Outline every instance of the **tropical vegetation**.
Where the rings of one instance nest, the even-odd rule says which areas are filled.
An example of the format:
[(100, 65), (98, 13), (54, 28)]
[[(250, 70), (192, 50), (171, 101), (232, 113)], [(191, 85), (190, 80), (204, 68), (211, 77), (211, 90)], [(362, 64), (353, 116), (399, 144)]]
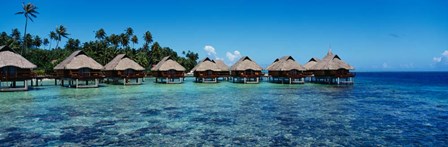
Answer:
[[(48, 36), (42, 37), (28, 33), (26, 31), (28, 19), (32, 21), (32, 18), (36, 18), (37, 8), (34, 4), (29, 3), (23, 6), (23, 11), (15, 13), (18, 14), (24, 14), (26, 19), (25, 26), (25, 32), (22, 39), (20, 31), (16, 28), (12, 29), (9, 34), (4, 30), (0, 35), (0, 45), (6, 45), (8, 46), (38, 66), (39, 72), (47, 74), (53, 72), (53, 67), (63, 60), (74, 51), (81, 50), (101, 64), (104, 65), (113, 59), (116, 55), (124, 53), (149, 70), (165, 56), (171, 56), (175, 59), (188, 70), (192, 69), (197, 64), (198, 54), (191, 51), (183, 51), (181, 55), (169, 47), (163, 47), (158, 42), (153, 40), (151, 32), (147, 31), (142, 34), (143, 46), (136, 48), (135, 45), (139, 43), (139, 39), (137, 35), (131, 27), (126, 28), (122, 33), (116, 34), (112, 33), (108, 35), (103, 28), (100, 28), (93, 34), (97, 40), (82, 42), (78, 39), (70, 37), (69, 30), (64, 25), (57, 26), (54, 31), (49, 32)], [(65, 46), (61, 47), (59, 45), (63, 38), (67, 38)], [(56, 44), (53, 48), (54, 41)], [(129, 46), (131, 42), (133, 46)]]

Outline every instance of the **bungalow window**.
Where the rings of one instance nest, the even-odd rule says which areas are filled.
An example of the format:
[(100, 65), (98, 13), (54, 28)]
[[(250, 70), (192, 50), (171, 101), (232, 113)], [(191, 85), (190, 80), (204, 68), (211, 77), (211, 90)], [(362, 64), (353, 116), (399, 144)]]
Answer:
[(298, 73), (298, 71), (296, 70), (291, 70), (289, 73), (289, 75), (297, 75)]
[(124, 74), (126, 75), (130, 75), (134, 74), (134, 70), (132, 69), (129, 69), (125, 70)]
[(79, 69), (79, 74), (82, 76), (89, 76), (90, 74), (90, 69), (88, 68), (83, 68)]
[(2, 69), (2, 76), (4, 77), (16, 75), (17, 71), (17, 68), (16, 67), (8, 66), (3, 68)]
[(209, 76), (212, 75), (212, 71), (210, 70), (208, 70), (207, 73)]
[(245, 73), (247, 75), (254, 75), (254, 71), (252, 70), (246, 70)]
[(168, 71), (168, 74), (171, 75), (175, 75), (176, 73), (176, 71), (172, 69)]

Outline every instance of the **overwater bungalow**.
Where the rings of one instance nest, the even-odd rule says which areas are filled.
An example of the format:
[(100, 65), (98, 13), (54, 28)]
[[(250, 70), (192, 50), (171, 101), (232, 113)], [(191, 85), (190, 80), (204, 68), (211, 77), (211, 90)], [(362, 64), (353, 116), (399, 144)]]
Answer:
[(321, 60), (315, 57), (311, 58), (305, 65), (304, 63), (304, 66), (307, 71), (311, 70), (312, 67), (316, 65), (320, 60), (321, 62)]
[(304, 65), (304, 66), (306, 70), (305, 72), (304, 72), (306, 76), (305, 80), (308, 81), (312, 81), (313, 79), (313, 70), (311, 68), (316, 65), (319, 61), (322, 61), (318, 58), (314, 57), (312, 58), (305, 64)]
[[(119, 80), (123, 80), (123, 85), (141, 84), (142, 81), (145, 76), (144, 70), (145, 70), (142, 66), (137, 63), (125, 54), (119, 54), (112, 60), (107, 64), (104, 66), (105, 70), (105, 75), (107, 79), (111, 79), (116, 84)], [(134, 84), (132, 81), (134, 81), (135, 80)]]
[(214, 60), (216, 64), (220, 70), (219, 72), (218, 70), (218, 74), (220, 78), (221, 77), (227, 80), (230, 76), (230, 73), (229, 66), (226, 65), (223, 60)]
[(184, 80), (185, 75), (185, 71), (186, 69), (172, 58), (173, 57), (168, 56), (166, 57), (165, 57), (157, 64), (151, 69), (152, 73), (152, 76), (156, 77), (155, 78), (155, 82), (158, 83), (182, 83)]
[(285, 56), (281, 58), (277, 58), (272, 64), (267, 67), (269, 77), (269, 81), (277, 83), (290, 83), (288, 84), (297, 83), (304, 83), (304, 81), (305, 73), (304, 75), (305, 68), (297, 62), (295, 60), (292, 56)]
[(29, 61), (19, 54), (18, 54), (9, 47), (7, 46), (0, 46), (0, 91), (23, 91), (28, 90), (28, 80), (31, 80), (34, 76), (32, 70), (38, 67)]
[(309, 72), (310, 70), (313, 74), (312, 82), (324, 83), (335, 84), (353, 84), (353, 79), (355, 76), (355, 74), (349, 72), (355, 68), (345, 62), (337, 55), (332, 53), (331, 49), (330, 49), (327, 54), (321, 61), (317, 61), (314, 66), (308, 67)]
[(105, 78), (101, 70), (103, 70), (104, 67), (93, 59), (86, 55), (84, 51), (79, 50), (74, 52), (64, 60), (53, 68), (56, 74), (57, 79), (61, 82), (61, 86), (65, 86), (64, 83), (66, 80), (69, 87), (83, 88), (98, 87), (99, 79)]
[(247, 56), (245, 56), (241, 58), (230, 68), (231, 70), (231, 75), (233, 82), (253, 83), (259, 83), (260, 78), (262, 75), (262, 67), (260, 66), (255, 62)]
[(221, 70), (217, 65), (214, 60), (211, 60), (211, 59), (207, 57), (202, 60), (191, 70), (193, 73), (196, 82), (201, 82), (205, 83), (207, 82), (211, 82), (215, 83), (218, 82), (219, 73)]

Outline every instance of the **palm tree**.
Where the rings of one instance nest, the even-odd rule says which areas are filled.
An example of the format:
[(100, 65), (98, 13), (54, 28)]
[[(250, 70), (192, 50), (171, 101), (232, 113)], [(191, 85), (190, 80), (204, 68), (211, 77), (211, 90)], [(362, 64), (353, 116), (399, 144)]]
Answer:
[(121, 43), (123, 47), (128, 47), (129, 43), (129, 38), (127, 34), (121, 34), (119, 38), (121, 39)]
[(10, 43), (7, 43), (11, 40), (7, 33), (6, 32), (2, 32), (0, 36), (0, 44), (5, 44), (6, 45)]
[(28, 34), (25, 35), (24, 43), (25, 42), (30, 42), (30, 44), (26, 44), (26, 47), (29, 48), (33, 45), (32, 42), (33, 44), (33, 39), (32, 35), (28, 33)]
[(134, 31), (133, 30), (131, 27), (129, 27), (124, 31), (126, 31), (126, 35), (129, 37), (132, 36)]
[(26, 39), (25, 39), (27, 32), (27, 25), (28, 19), (32, 21), (33, 23), (33, 19), (31, 18), (36, 18), (37, 16), (35, 15), (40, 13), (36, 11), (37, 9), (37, 7), (31, 3), (29, 3), (25, 5), (25, 3), (22, 3), (23, 11), (20, 11), (15, 14), (22, 14), (24, 15), (26, 19), (24, 35), (24, 43), (22, 53), (23, 55), (23, 50), (25, 50), (25, 46), (27, 45)]
[(49, 40), (46, 38), (44, 38), (43, 43), (44, 46), (47, 46), (49, 44)]
[(18, 29), (16, 28), (12, 30), (11, 36), (14, 40), (15, 41), (19, 41), (20, 39), (20, 33)]
[(133, 49), (134, 47), (134, 46), (137, 42), (138, 44), (138, 37), (135, 35), (134, 34), (131, 40), (133, 44)]
[(100, 39), (98, 40), (102, 40), (105, 39), (106, 35), (106, 33), (104, 29), (102, 28), (100, 29), (99, 30), (95, 32), (95, 38)]
[(144, 40), (145, 40), (147, 45), (148, 45), (153, 42), (152, 34), (148, 31), (144, 34)]
[(116, 48), (117, 48), (120, 42), (120, 37), (119, 36), (115, 34), (111, 34), (109, 37), (109, 39), (110, 43), (114, 45), (115, 47)]
[(155, 64), (159, 62), (160, 61), (161, 53), (161, 49), (162, 47), (158, 44), (160, 43), (156, 42), (152, 45), (150, 53), (149, 57), (150, 55), (150, 60), (152, 61), (151, 64)]
[(153, 41), (151, 33), (148, 31), (146, 31), (143, 37), (145, 41), (145, 43), (143, 48), (146, 50), (149, 48), (149, 44)]
[(58, 36), (57, 38), (57, 42), (56, 49), (58, 48), (58, 45), (61, 40), (61, 37), (68, 38), (67, 36), (71, 34), (68, 34), (66, 28), (64, 26), (60, 25), (60, 26), (56, 28), (56, 32)]
[(36, 35), (34, 38), (33, 42), (33, 46), (35, 46), (37, 48), (41, 46), (42, 44), (42, 39), (38, 36)]
[(65, 49), (68, 49), (72, 51), (78, 49), (79, 49), (80, 43), (81, 42), (77, 39), (69, 38), (65, 46)]
[[(50, 39), (51, 40), (57, 40), (57, 38), (58, 38), (56, 33), (53, 31), (51, 31), (49, 35)], [(51, 48), (51, 43), (50, 41), (50, 45), (49, 48)]]

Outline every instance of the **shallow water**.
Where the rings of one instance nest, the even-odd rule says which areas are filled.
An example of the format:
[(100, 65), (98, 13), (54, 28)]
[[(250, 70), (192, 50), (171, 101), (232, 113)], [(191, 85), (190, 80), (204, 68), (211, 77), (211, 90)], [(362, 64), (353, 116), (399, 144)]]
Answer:
[(17, 145), (21, 146), (38, 145), (113, 145), (118, 146), (141, 145), (161, 145), (165, 146), (180, 145), (235, 145), (252, 146), (256, 145), (269, 146), (321, 145), (330, 146), (341, 145), (346, 146), (405, 145), (444, 146), (448, 143), (448, 73), (357, 73), (356, 85), (348, 86), (320, 85), (321, 84), (284, 85), (265, 82), (249, 85), (222, 82), (217, 84), (206, 84), (194, 83), (190, 78), (183, 84), (170, 85), (153, 83), (153, 79), (147, 79), (143, 85), (135, 86), (110, 85), (104, 84), (100, 88), (88, 89), (77, 89), (52, 86), (53, 81), (48, 81), (41, 86), (26, 92), (14, 92), (0, 93), (0, 146)]

